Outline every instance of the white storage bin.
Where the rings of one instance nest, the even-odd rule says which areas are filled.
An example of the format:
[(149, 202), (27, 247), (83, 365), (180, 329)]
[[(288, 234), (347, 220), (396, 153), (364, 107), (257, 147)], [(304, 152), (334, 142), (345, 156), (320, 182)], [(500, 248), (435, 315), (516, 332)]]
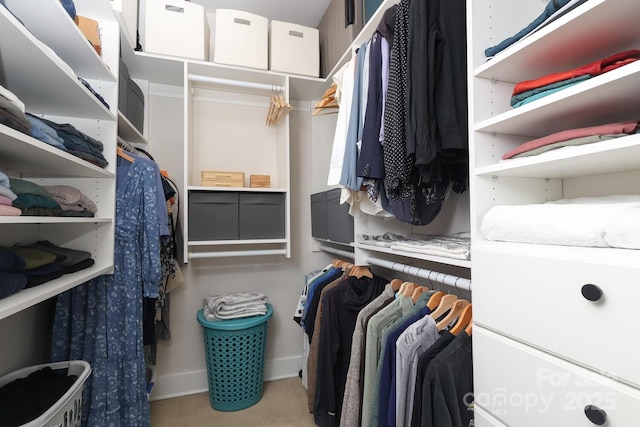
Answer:
[(138, 0), (111, 0), (111, 4), (113, 8), (117, 13), (120, 19), (121, 25), (133, 50), (136, 46), (136, 34), (138, 27)]
[(270, 70), (275, 71), (319, 77), (319, 30), (295, 24), (273, 20), (270, 24), (270, 35), (269, 39), (270, 59)]
[(209, 47), (209, 28), (203, 6), (182, 0), (146, 0), (145, 11), (145, 43), (143, 47), (145, 52), (154, 53), (206, 61), (208, 57)]
[(82, 396), (84, 385), (91, 372), (91, 367), (86, 361), (80, 360), (69, 361), (43, 364), (24, 368), (5, 375), (0, 378), (0, 388), (18, 379), (25, 378), (31, 374), (44, 368), (48, 367), (53, 370), (68, 369), (67, 375), (74, 375), (78, 377), (69, 390), (48, 410), (37, 418), (21, 427), (37, 427), (80, 426), (81, 418), (82, 400)]
[(242, 11), (227, 9), (217, 9), (216, 14), (214, 59), (216, 63), (242, 66), (260, 69), (268, 70), (268, 18)]

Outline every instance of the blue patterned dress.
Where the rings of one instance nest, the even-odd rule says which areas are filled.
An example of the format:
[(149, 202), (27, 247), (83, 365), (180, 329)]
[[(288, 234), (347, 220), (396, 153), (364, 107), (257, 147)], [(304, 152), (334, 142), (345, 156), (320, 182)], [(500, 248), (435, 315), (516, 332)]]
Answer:
[(146, 370), (143, 345), (142, 310), (143, 297), (157, 297), (161, 277), (159, 241), (160, 235), (158, 218), (159, 212), (157, 193), (157, 165), (147, 159), (139, 158), (127, 168), (126, 174), (118, 175), (116, 201), (115, 240), (115, 267), (113, 275), (103, 275), (58, 296), (52, 338), (52, 357), (53, 361), (80, 359), (88, 361), (92, 368), (92, 374), (86, 383), (83, 398), (82, 424), (86, 426), (122, 427), (150, 426), (149, 405), (146, 393)]

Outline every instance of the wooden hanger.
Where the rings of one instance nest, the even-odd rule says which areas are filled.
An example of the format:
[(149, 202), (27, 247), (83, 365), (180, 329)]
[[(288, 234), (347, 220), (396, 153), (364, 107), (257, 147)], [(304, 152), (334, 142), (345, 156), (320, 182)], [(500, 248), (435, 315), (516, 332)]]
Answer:
[(403, 281), (400, 279), (394, 278), (396, 279), (392, 279), (390, 283), (392, 290), (397, 293), (400, 289), (402, 284), (403, 284)]
[(437, 308), (441, 301), (442, 297), (446, 295), (443, 291), (436, 291), (430, 298), (426, 305), (432, 312)]
[(437, 323), (436, 328), (439, 332), (443, 330), (454, 321), (459, 318), (461, 314), (465, 307), (466, 307), (470, 304), (469, 301), (463, 299), (459, 299), (454, 302), (452, 307), (449, 311), (447, 315), (441, 321)]
[(472, 335), (472, 330), (473, 322), (471, 321), (467, 327), (466, 329), (465, 327), (465, 331), (469, 337), (470, 336)]
[(434, 320), (440, 317), (452, 308), (453, 304), (458, 300), (457, 296), (451, 294), (447, 294), (442, 297), (438, 306), (430, 315)]
[(135, 162), (135, 158), (125, 153), (125, 152), (122, 148), (118, 146), (117, 149), (117, 155), (122, 158), (132, 163)]
[(412, 295), (417, 285), (414, 283), (410, 282), (406, 282), (405, 281), (406, 285), (402, 294), (405, 297), (410, 298)]
[(453, 335), (457, 335), (465, 328), (471, 329), (472, 315), (472, 303), (465, 306), (456, 323), (450, 330)]
[(414, 304), (417, 302), (421, 294), (429, 291), (429, 288), (419, 285), (417, 286), (416, 286), (411, 296), (411, 298)]
[(358, 268), (356, 277), (360, 278), (364, 276), (364, 277), (373, 278), (373, 275), (369, 268), (365, 266), (359, 266)]

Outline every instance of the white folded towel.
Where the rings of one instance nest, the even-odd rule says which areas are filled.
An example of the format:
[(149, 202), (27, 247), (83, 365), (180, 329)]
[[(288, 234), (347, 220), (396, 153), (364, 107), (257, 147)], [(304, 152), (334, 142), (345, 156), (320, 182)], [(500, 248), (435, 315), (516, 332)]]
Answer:
[(260, 292), (252, 291), (223, 295), (217, 295), (206, 297), (203, 301), (203, 314), (208, 321), (247, 317), (266, 314), (267, 310), (268, 297)]
[(604, 233), (604, 240), (612, 247), (628, 249), (640, 249), (640, 207), (631, 207), (618, 212), (612, 216), (605, 226)]
[(489, 240), (526, 243), (574, 246), (608, 247), (609, 243), (605, 239), (605, 227), (614, 215), (626, 209), (633, 207), (640, 207), (640, 196), (615, 195), (617, 196), (579, 198), (575, 199), (564, 199), (549, 203), (513, 206), (497, 206), (489, 210), (483, 218), (480, 230), (482, 235)]

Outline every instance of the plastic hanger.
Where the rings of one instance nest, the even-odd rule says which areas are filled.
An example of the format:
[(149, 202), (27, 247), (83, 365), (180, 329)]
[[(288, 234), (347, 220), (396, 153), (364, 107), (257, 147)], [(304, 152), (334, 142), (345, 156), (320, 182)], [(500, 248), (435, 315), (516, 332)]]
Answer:
[(457, 296), (450, 294), (445, 294), (441, 299), (437, 307), (430, 315), (434, 320), (440, 317), (452, 308), (454, 303), (458, 300)]
[(459, 299), (454, 302), (451, 308), (448, 313), (441, 321), (437, 323), (436, 328), (439, 332), (443, 330), (449, 325), (461, 316), (463, 309), (470, 304), (469, 301), (463, 299)]
[(442, 297), (446, 295), (443, 291), (436, 291), (430, 298), (426, 305), (432, 312), (437, 308), (441, 301)]
[(450, 330), (453, 335), (457, 335), (465, 328), (470, 328), (472, 320), (472, 303), (465, 306), (456, 323)]

